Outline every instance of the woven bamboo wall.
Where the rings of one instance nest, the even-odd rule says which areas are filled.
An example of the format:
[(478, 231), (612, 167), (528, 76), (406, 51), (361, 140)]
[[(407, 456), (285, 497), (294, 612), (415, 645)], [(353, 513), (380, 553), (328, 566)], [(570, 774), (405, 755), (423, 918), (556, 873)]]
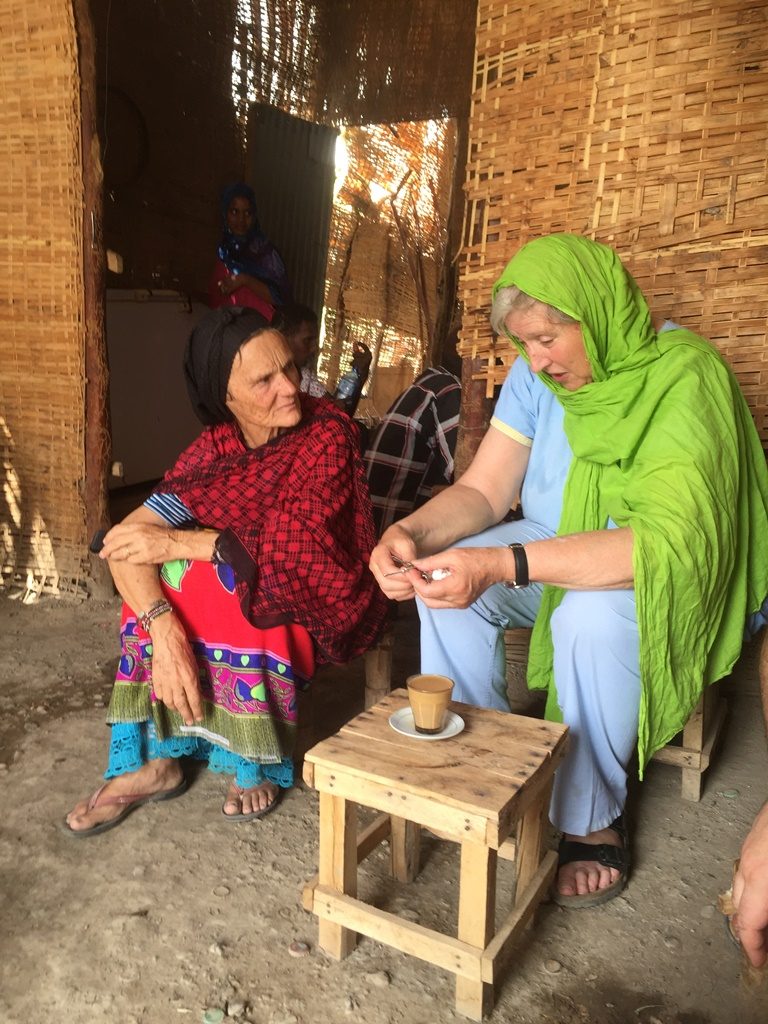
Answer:
[(83, 293), (82, 214), (83, 200), (80, 146), (80, 108), (76, 37), (69, 0), (0, 0), (0, 321), (0, 444), (3, 466), (3, 493), (0, 499), (1, 582), (21, 582), (32, 592), (82, 590), (87, 570), (84, 508), (81, 493), (84, 471), (84, 379), (82, 325)]
[[(409, 364), (408, 381), (421, 371), (431, 352), (440, 300), (439, 287), (446, 253), (447, 225), (455, 157), (455, 123), (434, 121), (346, 129), (343, 139), (350, 164), (335, 199), (330, 233), (325, 302), (325, 338), (319, 373), (332, 390), (340, 374), (350, 366), (353, 341), (366, 342), (373, 353), (371, 384), (378, 368)], [(381, 415), (385, 410), (362, 405), (361, 412)]]
[(768, 5), (737, 0), (668, 2), (664, 0), (556, 0), (508, 3), (501, 0), (480, 0), (466, 189), (468, 199), (460, 287), (465, 310), (462, 340), (464, 350), (485, 356), (487, 391), (503, 380), (512, 357), (508, 343), (493, 344), (487, 320), (492, 282), (524, 241), (556, 230), (582, 233), (615, 246), (640, 283), (655, 310), (714, 340), (732, 363), (748, 399), (764, 443), (768, 443), (768, 61)]
[(359, 124), (414, 121), (466, 116), (470, 80), (476, 0), (316, 0), (320, 38), (316, 118), (334, 123)]

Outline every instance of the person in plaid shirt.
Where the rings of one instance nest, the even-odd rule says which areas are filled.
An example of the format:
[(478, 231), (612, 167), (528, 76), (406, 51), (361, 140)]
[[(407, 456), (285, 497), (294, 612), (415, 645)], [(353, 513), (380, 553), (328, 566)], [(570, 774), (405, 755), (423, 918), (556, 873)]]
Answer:
[(461, 398), (461, 361), (455, 349), (455, 333), (446, 343), (441, 366), (428, 368), (399, 396), (384, 416), (365, 453), (365, 465), (371, 497), (375, 527), (378, 537), (394, 522), (409, 514), (430, 499), (434, 485), (452, 483)]

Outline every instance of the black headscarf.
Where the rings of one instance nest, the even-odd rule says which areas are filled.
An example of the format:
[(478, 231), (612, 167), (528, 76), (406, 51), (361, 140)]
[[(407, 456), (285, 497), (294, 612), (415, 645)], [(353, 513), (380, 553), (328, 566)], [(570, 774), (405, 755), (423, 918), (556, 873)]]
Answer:
[(184, 371), (189, 395), (195, 413), (204, 425), (210, 425), (232, 421), (234, 417), (226, 405), (227, 386), (235, 356), (241, 347), (250, 337), (270, 327), (269, 321), (255, 310), (241, 307), (224, 307), (204, 315), (190, 335), (184, 358)]

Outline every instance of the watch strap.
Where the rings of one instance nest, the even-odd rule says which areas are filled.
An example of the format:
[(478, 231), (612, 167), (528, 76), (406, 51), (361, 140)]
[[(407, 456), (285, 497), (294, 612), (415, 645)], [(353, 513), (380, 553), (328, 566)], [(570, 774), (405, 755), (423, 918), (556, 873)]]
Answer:
[(522, 589), (528, 587), (530, 583), (529, 571), (527, 558), (524, 546), (518, 542), (514, 542), (507, 546), (512, 550), (515, 564), (515, 577), (513, 581), (505, 581), (505, 585), (510, 589)]

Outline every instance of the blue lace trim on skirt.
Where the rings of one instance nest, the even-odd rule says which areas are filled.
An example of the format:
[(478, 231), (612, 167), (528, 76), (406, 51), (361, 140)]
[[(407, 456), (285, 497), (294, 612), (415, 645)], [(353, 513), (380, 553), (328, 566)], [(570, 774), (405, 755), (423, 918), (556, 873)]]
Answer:
[(108, 765), (104, 778), (108, 779), (137, 770), (150, 759), (189, 757), (206, 762), (210, 771), (234, 776), (237, 785), (245, 789), (267, 781), (283, 788), (291, 788), (294, 780), (294, 766), (291, 758), (285, 758), (279, 763), (263, 764), (244, 758), (206, 740), (196, 737), (171, 737), (160, 741), (151, 722), (136, 723), (117, 723), (112, 725)]

